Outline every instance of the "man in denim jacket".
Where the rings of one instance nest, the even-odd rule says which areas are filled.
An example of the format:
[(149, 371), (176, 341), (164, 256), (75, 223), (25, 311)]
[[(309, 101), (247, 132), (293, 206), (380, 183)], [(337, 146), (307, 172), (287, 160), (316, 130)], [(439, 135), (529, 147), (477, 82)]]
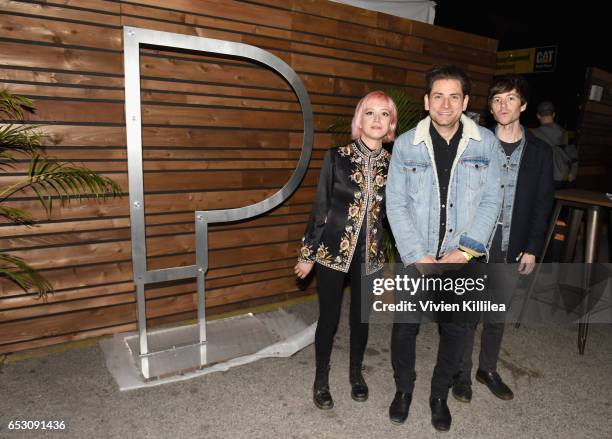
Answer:
[[(488, 245), (501, 208), (500, 169), (497, 138), (490, 131), (479, 126), (462, 113), (467, 107), (471, 85), (466, 73), (454, 66), (435, 66), (426, 73), (427, 88), (423, 104), (430, 115), (418, 123), (417, 127), (399, 137), (395, 142), (388, 175), (386, 192), (388, 217), (400, 256), (405, 267), (414, 264), (421, 274), (436, 272), (435, 263), (464, 264), (474, 257), (488, 256)], [(448, 391), (453, 382), (467, 331), (467, 325), (453, 323), (439, 323), (440, 338), (437, 361), (432, 378), (430, 404), (433, 426), (442, 432), (450, 429), (451, 417), (447, 404)], [(415, 369), (415, 348), (420, 323), (404, 323), (396, 321), (393, 326), (391, 346), (393, 366), (397, 392), (389, 409), (390, 420), (394, 423), (403, 423), (407, 418), (416, 376)]]

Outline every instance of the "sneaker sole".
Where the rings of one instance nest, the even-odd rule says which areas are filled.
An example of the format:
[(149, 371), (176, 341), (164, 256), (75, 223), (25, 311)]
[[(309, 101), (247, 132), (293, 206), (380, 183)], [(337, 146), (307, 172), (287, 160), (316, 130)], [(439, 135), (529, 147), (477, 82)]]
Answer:
[(481, 378), (478, 376), (476, 376), (476, 380), (481, 383), (485, 385), (491, 392), (493, 395), (502, 400), (508, 401), (513, 399), (515, 395), (506, 395), (500, 394), (491, 389), (485, 380)]

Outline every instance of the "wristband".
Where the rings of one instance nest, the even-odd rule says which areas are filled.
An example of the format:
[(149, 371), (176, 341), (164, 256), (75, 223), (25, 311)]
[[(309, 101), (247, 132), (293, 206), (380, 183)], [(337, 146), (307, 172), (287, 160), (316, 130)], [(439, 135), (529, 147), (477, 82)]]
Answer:
[(463, 255), (466, 259), (467, 263), (468, 262), (475, 257), (471, 254), (463, 250), (459, 250)]

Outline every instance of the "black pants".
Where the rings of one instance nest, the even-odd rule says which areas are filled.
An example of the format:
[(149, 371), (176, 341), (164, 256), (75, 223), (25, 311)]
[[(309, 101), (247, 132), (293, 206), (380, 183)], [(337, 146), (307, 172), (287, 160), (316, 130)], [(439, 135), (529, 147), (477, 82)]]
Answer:
[[(315, 349), (317, 365), (323, 366), (329, 364), (333, 345), (333, 339), (339, 323), (343, 294), (344, 278), (349, 275), (350, 281), (350, 364), (362, 364), (368, 338), (368, 321), (362, 323), (362, 281), (366, 282), (374, 276), (368, 276), (363, 280), (361, 274), (361, 259), (356, 251), (347, 274), (316, 263), (319, 309), (319, 316), (315, 336)], [(369, 309), (367, 303), (363, 303), (364, 309)], [(371, 296), (370, 292), (365, 292), (367, 297)]]
[[(518, 279), (510, 274), (515, 272), (514, 264), (511, 266), (505, 265), (506, 255), (502, 250), (502, 227), (498, 225), (495, 231), (491, 246), (489, 260), (489, 264), (498, 264), (499, 269), (491, 268), (489, 277), (491, 280), (489, 286), (491, 293), (495, 294), (495, 289), (499, 289), (500, 293), (496, 295), (498, 302), (500, 297), (506, 297), (505, 301), (509, 301), (509, 297), (508, 293), (502, 293), (502, 289), (508, 289), (510, 285), (515, 285)], [(481, 348), (479, 358), (479, 369), (489, 372), (496, 371), (498, 359), (505, 327), (504, 323), (499, 321), (499, 316), (496, 321), (489, 321), (486, 314), (483, 319), (483, 327), (481, 335)], [(464, 349), (461, 355), (459, 370), (470, 375), (473, 367), (472, 356), (476, 328), (478, 323), (469, 324), (464, 345)]]
[[(479, 369), (489, 372), (496, 371), (499, 354), (504, 332), (505, 323), (488, 323), (484, 322), (481, 337), (481, 348), (479, 358)], [(472, 324), (468, 329), (468, 333), (464, 345), (464, 350), (460, 358), (459, 370), (469, 375), (473, 367), (472, 360), (472, 355), (476, 328), (477, 324)]]
[[(448, 395), (448, 391), (453, 382), (453, 378), (458, 370), (459, 361), (468, 329), (465, 324), (449, 323), (438, 323), (439, 337), (437, 360), (433, 373), (431, 384), (431, 397), (445, 399)], [(414, 389), (414, 382), (416, 378), (415, 366), (416, 358), (416, 337), (419, 333), (420, 323), (401, 323), (397, 322), (393, 324), (391, 343), (392, 364), (397, 391), (407, 393), (412, 393)]]
[[(415, 366), (416, 360), (416, 338), (419, 332), (421, 315), (417, 314), (408, 316), (395, 313), (396, 319), (392, 329), (391, 346), (391, 356), (395, 382), (397, 390), (404, 393), (413, 393), (416, 376)], [(450, 387), (453, 383), (453, 378), (459, 369), (459, 362), (463, 349), (463, 345), (467, 337), (468, 325), (463, 323), (441, 322), (438, 324), (439, 340), (437, 358), (431, 382), (431, 396), (435, 398), (446, 399)], [(413, 265), (402, 269), (401, 274), (417, 278), (422, 276)]]

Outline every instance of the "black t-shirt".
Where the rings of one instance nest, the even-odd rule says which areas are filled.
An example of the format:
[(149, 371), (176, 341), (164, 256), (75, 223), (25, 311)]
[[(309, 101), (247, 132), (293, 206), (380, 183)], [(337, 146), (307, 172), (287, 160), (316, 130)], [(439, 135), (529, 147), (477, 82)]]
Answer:
[(522, 139), (517, 140), (519, 141), (508, 143), (501, 140), (500, 139), (500, 143), (503, 148), (506, 155), (509, 158), (520, 144), (522, 140)]

